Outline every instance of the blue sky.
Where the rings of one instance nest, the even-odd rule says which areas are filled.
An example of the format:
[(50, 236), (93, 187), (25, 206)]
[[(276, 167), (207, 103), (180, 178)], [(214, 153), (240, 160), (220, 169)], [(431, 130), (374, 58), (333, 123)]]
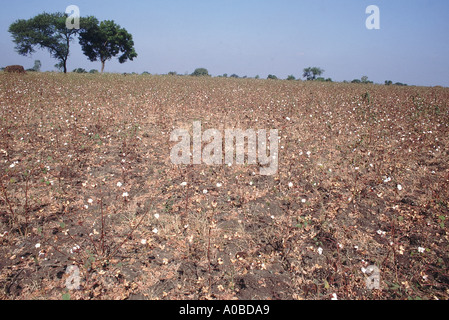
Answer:
[[(114, 20), (133, 35), (138, 58), (133, 61), (120, 65), (116, 59), (106, 64), (105, 72), (149, 72), (155, 74), (165, 74), (172, 70), (182, 74), (193, 72), (196, 67), (206, 67), (212, 75), (231, 74), (266, 77), (269, 73), (285, 79), (290, 74), (301, 78), (304, 67), (317, 66), (325, 70), (324, 76), (337, 81), (359, 79), (365, 75), (378, 84), (388, 80), (416, 85), (438, 85), (449, 86), (449, 1), (445, 0), (223, 0), (171, 0), (123, 1), (73, 0), (69, 2), (54, 0), (26, 1), (26, 0), (4, 2), (0, 14), (0, 66), (20, 64), (30, 68), (36, 58), (42, 61), (44, 71), (55, 70), (56, 60), (51, 59), (47, 51), (39, 51), (30, 57), (19, 56), (14, 50), (14, 45), (7, 30), (10, 24), (18, 19), (27, 19), (43, 12), (64, 12), (66, 7), (73, 4), (79, 6), (82, 16), (93, 15), (102, 20)], [(68, 66), (70, 70), (80, 67), (87, 69), (100, 69), (100, 63), (87, 61), (76, 40), (72, 45)], [(380, 30), (369, 30), (364, 26), (368, 16), (365, 12), (368, 5), (377, 5), (380, 9)]]

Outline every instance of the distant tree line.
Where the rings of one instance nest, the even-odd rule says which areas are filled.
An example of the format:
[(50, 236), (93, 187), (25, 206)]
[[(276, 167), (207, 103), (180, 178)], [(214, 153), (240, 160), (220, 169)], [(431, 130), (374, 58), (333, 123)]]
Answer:
[[(310, 67), (303, 70), (303, 76), (307, 81), (326, 82), (332, 82), (334, 81), (330, 78), (319, 77), (324, 73), (324, 70), (320, 68), (316, 67)], [(206, 76), (207, 77), (211, 77), (209, 71), (205, 68), (197, 68), (194, 72), (190, 74), (186, 73), (188, 75), (198, 77)], [(343, 83), (364, 84), (373, 84), (374, 82), (369, 80), (368, 76), (362, 76), (361, 79), (355, 79), (351, 81), (343, 81)], [(216, 76), (219, 78), (227, 78), (244, 79), (249, 78), (246, 76), (240, 76), (236, 74), (232, 74), (229, 76), (226, 72), (225, 74)], [(394, 83), (389, 80), (385, 81), (385, 85), (407, 86), (408, 85), (398, 82)], [(293, 75), (289, 75), (285, 80), (292, 81), (302, 80), (297, 78)], [(268, 74), (267, 79), (272, 80), (280, 80), (277, 76), (272, 74)], [(176, 71), (172, 71), (167, 74), (173, 76), (182, 76), (182, 74), (178, 74)], [(260, 79), (260, 75), (256, 75), (253, 79)], [(150, 73), (146, 71), (141, 74), (146, 75)]]

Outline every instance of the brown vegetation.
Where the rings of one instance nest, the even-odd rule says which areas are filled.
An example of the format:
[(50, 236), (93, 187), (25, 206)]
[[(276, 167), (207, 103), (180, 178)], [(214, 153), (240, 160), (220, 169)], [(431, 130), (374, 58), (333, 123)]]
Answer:
[(13, 65), (11, 66), (7, 66), (4, 71), (7, 73), (15, 73), (24, 74), (26, 73), (24, 67), (19, 65)]
[[(449, 187), (449, 90), (444, 88), (406, 87), (244, 79), (145, 76), (30, 74), (18, 80), (0, 73), (0, 294), (5, 299), (231, 299), (362, 299), (449, 299), (448, 211)], [(258, 165), (176, 166), (170, 162), (170, 134), (174, 128), (191, 128), (194, 120), (201, 120), (204, 129), (279, 129), (279, 170), (275, 176), (258, 176)], [(366, 286), (366, 270), (372, 264), (380, 269), (381, 289), (369, 290)], [(68, 265), (76, 265), (80, 271), (80, 289), (69, 291), (66, 287)]]

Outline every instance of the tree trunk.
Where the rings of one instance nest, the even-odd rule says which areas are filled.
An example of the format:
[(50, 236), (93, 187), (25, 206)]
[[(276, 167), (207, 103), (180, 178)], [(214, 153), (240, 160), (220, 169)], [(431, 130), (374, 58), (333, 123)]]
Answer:
[(101, 61), (102, 65), (101, 72), (102, 74), (104, 71), (105, 65), (105, 61)]
[(63, 63), (64, 70), (64, 74), (68, 73), (67, 72), (67, 60), (64, 60)]

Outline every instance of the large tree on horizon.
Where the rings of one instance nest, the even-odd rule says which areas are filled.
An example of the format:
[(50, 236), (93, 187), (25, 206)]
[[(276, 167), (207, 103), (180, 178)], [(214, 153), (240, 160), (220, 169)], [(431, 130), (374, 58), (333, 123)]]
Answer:
[(20, 19), (11, 24), (8, 31), (10, 32), (16, 45), (15, 50), (21, 55), (26, 56), (34, 53), (38, 49), (47, 49), (53, 58), (57, 59), (64, 72), (67, 73), (67, 62), (69, 55), (71, 42), (80, 30), (74, 29), (67, 29), (66, 24), (67, 14), (63, 13), (42, 13), (28, 20)]
[(128, 60), (132, 60), (137, 57), (137, 53), (135, 51), (132, 35), (122, 28), (112, 20), (102, 21), (100, 24), (97, 19), (93, 18), (89, 21), (87, 26), (83, 27), (79, 35), (80, 39), (80, 44), (84, 53), (91, 62), (100, 61), (102, 66), (100, 72), (104, 71), (106, 61), (107, 61), (120, 54), (121, 54), (118, 59), (121, 64)]
[(307, 79), (309, 81), (315, 80), (317, 76), (319, 76), (323, 74), (324, 72), (324, 70), (320, 68), (316, 67), (308, 67), (303, 70), (303, 77)]

